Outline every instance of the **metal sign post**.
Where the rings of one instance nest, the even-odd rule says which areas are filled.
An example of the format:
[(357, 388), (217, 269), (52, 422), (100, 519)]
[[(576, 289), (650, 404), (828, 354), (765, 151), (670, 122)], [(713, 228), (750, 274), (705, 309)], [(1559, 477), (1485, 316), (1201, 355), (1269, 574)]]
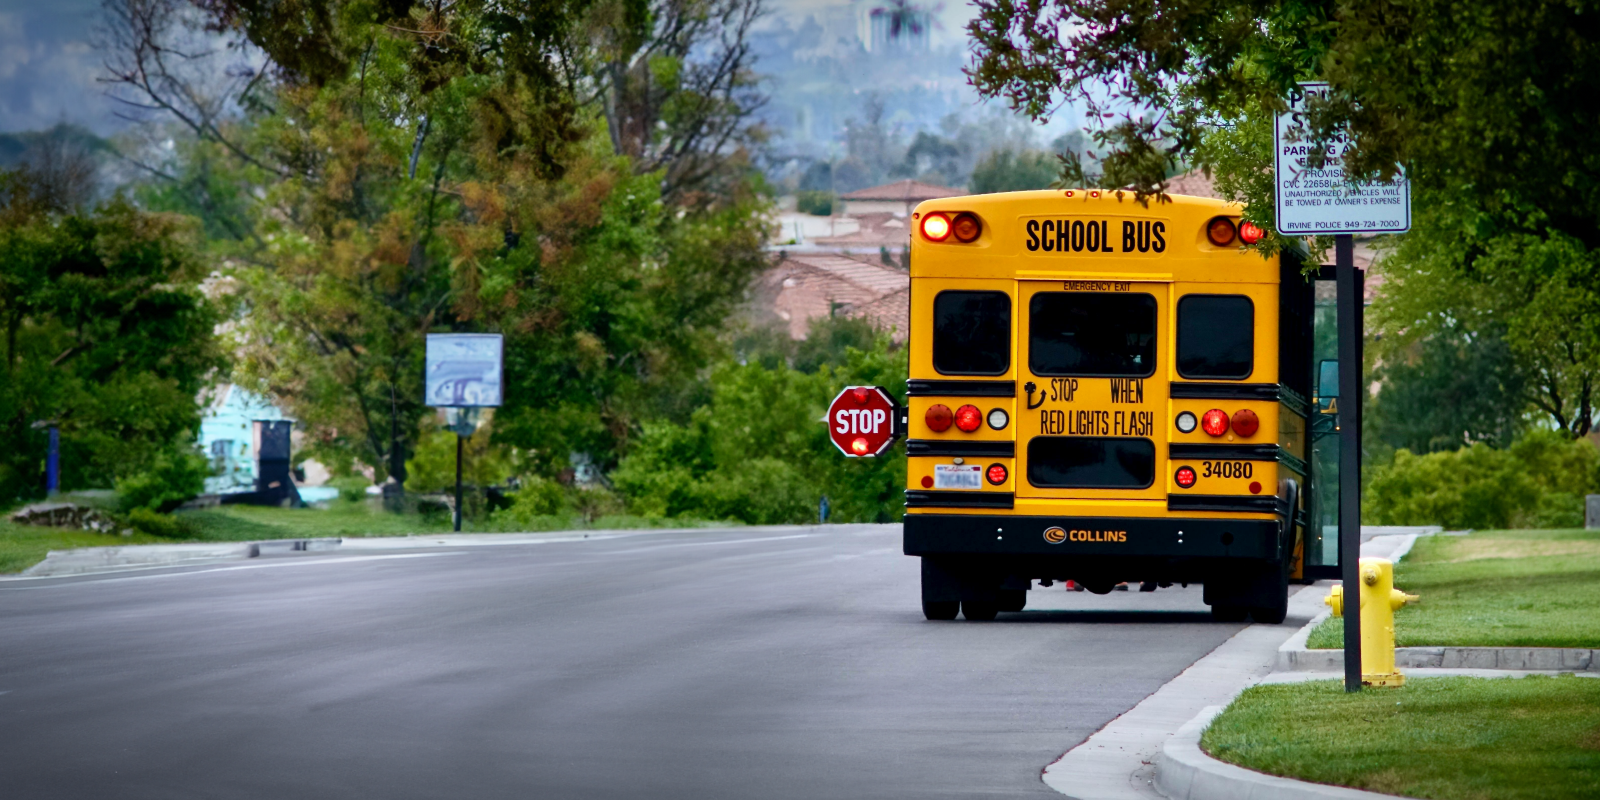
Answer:
[(502, 399), (503, 367), (503, 337), (498, 334), (428, 334), (426, 343), (424, 395), (427, 405), (446, 408), (448, 426), (457, 436), (453, 528), (458, 533), (461, 529), (463, 510), (463, 485), (462, 481), (464, 441), (476, 431), (480, 408), (500, 406)]
[(1288, 112), (1277, 117), (1274, 129), (1274, 187), (1276, 227), (1285, 236), (1333, 235), (1335, 239), (1336, 314), (1338, 333), (1338, 421), (1340, 434), (1338, 547), (1343, 596), (1350, 611), (1344, 614), (1345, 688), (1352, 692), (1362, 689), (1359, 600), (1361, 436), (1363, 341), (1363, 274), (1354, 267), (1354, 234), (1393, 233), (1408, 231), (1411, 225), (1409, 184), (1402, 169), (1394, 182), (1353, 182), (1345, 171), (1345, 156), (1357, 144), (1342, 131), (1321, 142), (1310, 135), (1308, 121), (1309, 101), (1332, 92), (1327, 83), (1301, 83), (1291, 95)]
[(1346, 606), (1355, 610), (1344, 614), (1345, 685), (1348, 692), (1361, 691), (1362, 681), (1359, 600), (1361, 596), (1359, 581), (1360, 535), (1360, 442), (1362, 397), (1361, 376), (1363, 332), (1362, 275), (1354, 266), (1354, 242), (1351, 234), (1339, 234), (1335, 238), (1339, 376), (1340, 473), (1338, 526), (1341, 575)]

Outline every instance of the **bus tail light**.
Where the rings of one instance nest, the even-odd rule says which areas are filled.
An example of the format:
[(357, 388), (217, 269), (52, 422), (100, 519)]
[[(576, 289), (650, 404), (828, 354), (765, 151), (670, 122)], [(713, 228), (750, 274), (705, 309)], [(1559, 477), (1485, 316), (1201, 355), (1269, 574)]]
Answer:
[(1233, 243), (1236, 237), (1236, 229), (1232, 220), (1227, 217), (1215, 217), (1207, 225), (1207, 236), (1212, 245), (1219, 247), (1224, 247)]
[(1214, 437), (1219, 437), (1227, 433), (1229, 426), (1229, 415), (1220, 409), (1213, 409), (1206, 412), (1203, 416), (1201, 423), (1202, 430), (1207, 434)]
[(1238, 228), (1238, 233), (1240, 238), (1244, 243), (1253, 245), (1261, 240), (1266, 232), (1262, 228), (1251, 222), (1245, 221), (1240, 224)]
[(981, 233), (982, 229), (981, 221), (974, 215), (967, 212), (962, 212), (956, 216), (951, 224), (951, 229), (956, 239), (963, 243), (969, 243), (977, 239)]
[(955, 413), (955, 424), (957, 428), (964, 432), (970, 433), (976, 431), (981, 425), (983, 420), (981, 411), (975, 406), (970, 404), (959, 407)]
[(1188, 466), (1182, 466), (1176, 472), (1174, 476), (1175, 483), (1181, 488), (1190, 488), (1195, 484), (1197, 476), (1195, 470)]
[(935, 432), (943, 432), (949, 429), (953, 421), (953, 415), (948, 406), (941, 404), (936, 404), (929, 407), (925, 415), (925, 422), (928, 428)]
[(989, 483), (993, 485), (1001, 485), (1005, 483), (1008, 477), (1008, 469), (1002, 464), (996, 463), (989, 466), (986, 471), (986, 476)]
[(924, 237), (931, 241), (942, 242), (951, 235), (951, 219), (942, 213), (929, 213), (922, 219), (921, 228)]
[(1248, 409), (1242, 409), (1234, 413), (1231, 422), (1232, 429), (1241, 437), (1250, 437), (1256, 433), (1259, 427), (1259, 419), (1256, 413)]

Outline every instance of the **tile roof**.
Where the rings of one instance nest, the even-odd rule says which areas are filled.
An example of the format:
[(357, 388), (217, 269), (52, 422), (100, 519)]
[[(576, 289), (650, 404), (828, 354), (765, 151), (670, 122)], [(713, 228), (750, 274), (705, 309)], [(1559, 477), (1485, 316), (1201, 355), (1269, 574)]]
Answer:
[(1218, 199), (1224, 199), (1216, 191), (1213, 179), (1197, 168), (1190, 171), (1174, 177), (1167, 181), (1167, 193), (1171, 194)]
[(795, 339), (805, 339), (809, 319), (837, 315), (855, 316), (864, 314), (876, 322), (879, 317), (892, 318), (892, 304), (869, 313), (863, 312), (887, 296), (909, 291), (909, 274), (902, 270), (876, 263), (864, 257), (853, 257), (831, 254), (790, 254), (779, 261), (763, 277), (758, 303), (770, 307), (771, 311), (788, 325), (790, 336)]
[(883, 185), (861, 189), (841, 195), (841, 200), (887, 200), (913, 202), (961, 195), (967, 193), (963, 190), (934, 185), (908, 179)]

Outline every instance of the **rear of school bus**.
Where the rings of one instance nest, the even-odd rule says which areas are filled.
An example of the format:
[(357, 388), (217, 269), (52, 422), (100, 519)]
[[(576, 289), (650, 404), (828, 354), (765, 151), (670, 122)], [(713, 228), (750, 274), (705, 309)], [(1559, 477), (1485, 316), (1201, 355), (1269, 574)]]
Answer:
[(1022, 610), (1028, 588), (1072, 580), (1099, 594), (1125, 582), (1145, 588), (1200, 582), (1216, 617), (1281, 622), (1301, 551), (1298, 511), (1308, 482), (1306, 422), (1309, 409), (1311, 290), (1292, 257), (1265, 259), (1241, 246), (1238, 206), (1189, 196), (1139, 206), (1130, 194), (1081, 190), (1028, 192), (949, 198), (922, 203), (913, 216), (905, 553), (921, 557), (924, 612), (931, 619), (992, 619), (997, 612)]

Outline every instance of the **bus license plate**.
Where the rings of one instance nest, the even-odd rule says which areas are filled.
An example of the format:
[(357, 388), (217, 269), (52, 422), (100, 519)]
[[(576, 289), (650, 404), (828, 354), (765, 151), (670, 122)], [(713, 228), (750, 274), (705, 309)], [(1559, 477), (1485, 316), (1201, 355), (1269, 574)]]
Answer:
[(939, 489), (963, 489), (974, 490), (981, 489), (981, 481), (982, 469), (981, 465), (934, 465), (934, 488)]

